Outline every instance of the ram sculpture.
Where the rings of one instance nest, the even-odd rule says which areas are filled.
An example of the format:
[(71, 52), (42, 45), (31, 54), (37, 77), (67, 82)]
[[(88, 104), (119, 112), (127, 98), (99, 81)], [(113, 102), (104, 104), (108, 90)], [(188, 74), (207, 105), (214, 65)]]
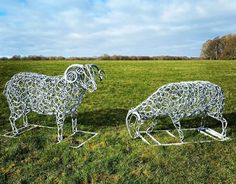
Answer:
[(39, 114), (48, 115), (55, 115), (58, 129), (58, 137), (57, 135), (58, 142), (62, 141), (63, 137), (63, 129), (64, 121), (66, 116), (71, 115), (72, 121), (72, 132), (75, 133), (77, 132), (77, 109), (81, 103), (84, 95), (86, 91), (93, 92), (97, 89), (97, 86), (95, 78), (98, 76), (99, 80), (102, 81), (102, 76), (103, 70), (100, 70), (97, 65), (93, 64), (88, 64), (84, 65), (80, 64), (72, 64), (65, 70), (64, 75), (58, 76), (49, 76), (41, 74), (27, 72), (17, 73), (6, 83), (5, 88), (3, 93), (6, 96), (10, 111), (10, 116), (9, 118), (12, 130), (13, 135), (17, 135), (19, 132), (16, 126), (16, 122), (19, 118), (23, 117), (23, 121), (24, 127), (29, 127), (27, 115), (30, 112), (35, 112)]
[(143, 123), (148, 120), (152, 120), (151, 126), (145, 131), (149, 133), (153, 131), (154, 127), (157, 123), (158, 119), (164, 117), (170, 117), (174, 125), (178, 132), (181, 143), (183, 143), (184, 136), (181, 128), (180, 119), (188, 117), (195, 117), (200, 116), (203, 120), (207, 115), (221, 122), (222, 124), (222, 130), (221, 134), (217, 132), (222, 140), (226, 137), (226, 133), (227, 121), (223, 118), (224, 98), (223, 90), (219, 86), (214, 84), (207, 81), (189, 81), (187, 82), (171, 83), (161, 87), (155, 92), (145, 100), (136, 107), (129, 110), (126, 118), (126, 122), (127, 128), (129, 133), (132, 138), (136, 138), (140, 137), (144, 141), (148, 143), (140, 133), (140, 128)]

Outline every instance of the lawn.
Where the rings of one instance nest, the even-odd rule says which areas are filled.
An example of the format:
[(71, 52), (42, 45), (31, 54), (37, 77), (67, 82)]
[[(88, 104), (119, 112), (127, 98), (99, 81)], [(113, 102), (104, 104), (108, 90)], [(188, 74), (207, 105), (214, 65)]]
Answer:
[[(5, 83), (17, 72), (28, 71), (52, 75), (61, 75), (68, 66), (73, 63), (94, 63), (107, 72), (107, 79), (98, 83), (98, 88), (96, 92), (86, 94), (81, 105), (78, 110), (79, 129), (97, 132), (98, 136), (91, 140), (79, 149), (73, 149), (68, 146), (72, 144), (71, 140), (67, 139), (60, 144), (56, 144), (57, 129), (50, 129), (38, 128), (11, 139), (0, 136), (0, 183), (136, 183), (236, 183), (236, 95), (236, 61), (77, 61), (9, 61), (0, 63), (0, 91), (3, 91)], [(147, 145), (139, 139), (134, 140), (129, 137), (125, 122), (127, 111), (132, 107), (136, 106), (154, 92), (159, 87), (170, 82), (185, 81), (190, 80), (207, 80), (217, 84), (224, 89), (226, 100), (224, 115), (228, 122), (227, 133), (231, 140), (223, 142), (199, 143), (165, 147)], [(8, 119), (9, 113), (7, 102), (4, 96), (0, 92), (0, 131), (1, 135), (11, 130)], [(51, 116), (45, 116), (31, 113), (29, 117), (29, 123), (46, 125), (56, 127), (55, 118)], [(182, 121), (182, 127), (200, 127), (200, 118), (193, 119), (186, 119)], [(161, 121), (157, 128), (175, 129), (167, 117)], [(207, 121), (209, 127), (220, 130), (222, 124), (208, 117)], [(66, 137), (71, 133), (71, 119), (67, 118), (64, 127)], [(77, 135), (78, 140), (85, 140), (85, 135)], [(188, 135), (188, 139), (194, 138), (195, 134)], [(17, 126), (21, 125), (22, 121), (18, 121)]]

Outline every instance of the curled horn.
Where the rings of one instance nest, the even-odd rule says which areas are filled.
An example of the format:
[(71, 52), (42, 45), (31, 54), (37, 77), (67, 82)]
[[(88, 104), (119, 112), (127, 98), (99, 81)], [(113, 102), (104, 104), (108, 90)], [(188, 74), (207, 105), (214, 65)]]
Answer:
[(98, 77), (100, 81), (103, 79), (102, 74), (106, 74), (105, 73), (102, 69), (101, 71), (98, 66), (94, 64), (91, 64), (91, 67), (96, 69), (98, 73)]
[[(64, 78), (67, 82), (71, 83), (75, 82), (78, 78), (78, 74), (79, 75), (78, 71), (83, 70), (83, 65), (77, 64), (72, 64), (74, 65), (70, 65), (65, 71), (64, 74)], [(74, 70), (70, 71), (70, 70), (74, 68)]]

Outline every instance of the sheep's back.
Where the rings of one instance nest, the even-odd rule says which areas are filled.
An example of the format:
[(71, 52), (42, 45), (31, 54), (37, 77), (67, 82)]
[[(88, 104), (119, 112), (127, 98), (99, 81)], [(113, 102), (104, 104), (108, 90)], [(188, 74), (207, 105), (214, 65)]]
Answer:
[(23, 73), (18, 73), (13, 76), (8, 82), (5, 90), (5, 94), (7, 98), (9, 103), (13, 106), (17, 106), (17, 104), (24, 104), (29, 108), (38, 112), (41, 111), (47, 111), (48, 107), (53, 107), (54, 109), (48, 109), (50, 111), (54, 111), (55, 109), (53, 102), (54, 103), (56, 103), (54, 99), (55, 99), (56, 93), (54, 92), (58, 91), (56, 88), (56, 84), (60, 81), (60, 77), (56, 76), (57, 77), (52, 77), (40, 74), (27, 72), (21, 72)]
[(188, 82), (172, 83), (165, 85), (160, 88), (149, 98), (147, 100), (152, 103), (159, 112), (164, 115), (171, 114), (169, 113), (181, 114), (186, 117), (198, 115), (210, 109), (214, 106), (219, 106), (217, 107), (223, 106), (224, 100), (223, 92), (221, 88), (214, 84), (207, 81), (194, 81), (192, 82)]

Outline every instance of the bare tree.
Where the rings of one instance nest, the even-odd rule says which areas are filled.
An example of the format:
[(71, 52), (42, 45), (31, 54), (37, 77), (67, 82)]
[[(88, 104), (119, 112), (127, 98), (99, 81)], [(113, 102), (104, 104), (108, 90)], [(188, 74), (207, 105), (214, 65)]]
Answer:
[(220, 37), (216, 37), (212, 40), (208, 40), (203, 44), (200, 57), (203, 59), (209, 59), (213, 60), (220, 59), (236, 59), (236, 35), (229, 34), (231, 35), (227, 35)]

